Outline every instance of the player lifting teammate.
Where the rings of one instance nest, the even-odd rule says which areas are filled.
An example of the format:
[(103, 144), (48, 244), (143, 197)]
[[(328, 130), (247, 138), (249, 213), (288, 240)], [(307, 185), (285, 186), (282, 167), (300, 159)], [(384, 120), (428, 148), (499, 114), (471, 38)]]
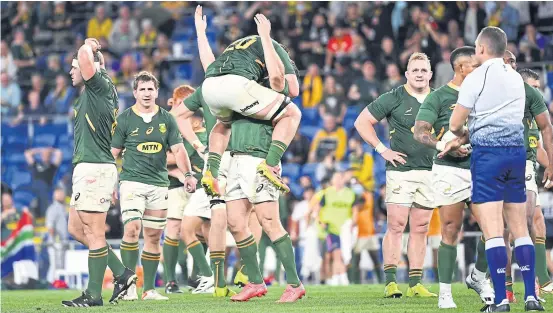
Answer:
[[(413, 128), (420, 105), (431, 91), (429, 85), (432, 74), (428, 57), (422, 53), (413, 53), (409, 60), (406, 73), (407, 83), (384, 94), (367, 106), (356, 120), (355, 127), (364, 140), (373, 146), (387, 162), (386, 181), (386, 202), (388, 206), (388, 228), (383, 240), (384, 268), (386, 278), (385, 297), (401, 297), (402, 293), (396, 284), (396, 270), (401, 254), (402, 234), (409, 219), (410, 227), (408, 250), (409, 266), (409, 287), (407, 291), (407, 297), (436, 297), (437, 295), (428, 291), (420, 282), (426, 249), (426, 236), (433, 211), (434, 203), (431, 186), (432, 175), (431, 170), (434, 151), (413, 139)], [(373, 126), (386, 117), (390, 126), (391, 149), (386, 148), (377, 136)]]
[[(279, 174), (278, 165), (282, 156), (298, 129), (301, 117), (301, 113), (297, 106), (287, 97), (282, 93), (288, 93), (294, 98), (299, 92), (299, 87), (286, 51), (275, 41), (271, 39), (270, 34), (271, 27), (268, 19), (259, 13), (255, 18), (257, 25), (259, 36), (250, 36), (237, 40), (227, 47), (224, 52), (209, 65), (206, 71), (206, 78), (202, 84), (202, 95), (211, 111), (219, 120), (213, 129), (209, 141), (208, 171), (204, 175), (202, 184), (210, 195), (221, 195), (216, 179), (222, 155), (226, 148), (230, 137), (230, 124), (234, 112), (257, 119), (271, 121), (275, 127), (269, 152), (265, 161), (258, 166), (257, 171), (281, 190), (288, 192), (289, 188), (283, 182)], [(264, 77), (266, 71), (269, 76), (270, 88), (263, 87), (259, 83)], [(289, 84), (286, 75), (292, 75), (289, 79), (296, 79), (295, 84)], [(183, 112), (175, 112), (176, 116)]]
[[(135, 268), (138, 260), (138, 243), (139, 235), (143, 227), (144, 240), (145, 244), (142, 253), (142, 263), (144, 270), (144, 290), (142, 300), (168, 300), (155, 290), (155, 278), (160, 257), (160, 239), (166, 224), (168, 192), (167, 151), (174, 153), (176, 165), (183, 174), (184, 189), (190, 193), (195, 191), (197, 181), (192, 174), (190, 163), (174, 118), (165, 110), (156, 105), (159, 83), (153, 75), (147, 72), (140, 72), (135, 78), (133, 85), (133, 94), (136, 100), (136, 104), (124, 111), (117, 119), (111, 152), (116, 158), (124, 148), (123, 166), (120, 178), (121, 205), (124, 230), (121, 252), (123, 263), (130, 268)], [(129, 301), (136, 297), (136, 290), (129, 290), (124, 298)]]
[[(435, 204), (439, 209), (442, 228), (441, 233), (442, 239), (438, 251), (438, 267), (440, 287), (440, 292), (438, 304), (438, 308), (456, 308), (451, 291), (451, 284), (456, 263), (458, 235), (461, 230), (465, 204), (469, 204), (471, 193), (470, 157), (468, 146), (446, 155), (442, 158), (435, 157), (432, 169), (432, 186), (434, 193)], [(452, 52), (450, 61), (455, 73), (453, 79), (446, 85), (432, 92), (425, 100), (421, 106), (415, 122), (414, 138), (418, 141), (433, 149), (438, 153), (444, 150), (446, 144), (451, 140), (459, 140), (449, 130), (449, 119), (457, 101), (459, 88), (466, 76), (479, 66), (474, 56), (475, 52), (474, 47), (461, 47)], [(493, 303), (493, 291), (487, 279), (475, 281), (470, 280), (470, 286), (479, 293), (484, 302)], [(479, 254), (479, 258), (485, 258), (484, 254)], [(435, 129), (437, 134), (432, 134)]]
[(136, 275), (130, 270), (124, 267), (105, 240), (105, 222), (117, 176), (115, 161), (109, 150), (117, 111), (118, 99), (116, 89), (105, 69), (103, 55), (99, 52), (100, 46), (96, 39), (87, 39), (79, 49), (72, 61), (71, 75), (73, 86), (80, 88), (80, 95), (74, 105), (75, 125), (74, 133), (75, 139), (73, 185), (73, 192), (68, 226), (69, 232), (75, 239), (89, 248), (89, 281), (88, 286), (81, 296), (71, 301), (62, 301), (64, 306), (78, 307), (103, 306), (101, 293), (106, 265), (110, 267), (115, 277), (114, 291), (110, 301), (115, 303), (136, 280)]

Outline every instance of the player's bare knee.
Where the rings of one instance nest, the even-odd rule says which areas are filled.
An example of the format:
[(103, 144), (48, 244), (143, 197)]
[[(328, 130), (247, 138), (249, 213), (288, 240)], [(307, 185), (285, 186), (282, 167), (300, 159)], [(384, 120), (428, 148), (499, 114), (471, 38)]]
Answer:
[(246, 231), (247, 227), (247, 225), (244, 218), (240, 218), (228, 216), (228, 226), (229, 230), (233, 236), (241, 234)]
[(414, 222), (410, 223), (410, 233), (413, 234), (422, 234), (426, 235), (428, 233), (429, 227), (429, 222), (421, 222), (415, 223), (417, 222)]
[(396, 221), (389, 221), (388, 230), (389, 233), (396, 236), (399, 235), (401, 235), (404, 231), (406, 226), (406, 222), (404, 221), (398, 220)]
[(134, 220), (136, 221), (131, 221), (125, 224), (124, 229), (124, 233), (125, 241), (130, 242), (137, 242), (139, 239), (141, 225), (140, 220)]
[(446, 221), (442, 223), (442, 241), (446, 244), (450, 245), (454, 245), (457, 241), (458, 239), (458, 235), (461, 228), (461, 223), (456, 221)]
[(162, 230), (154, 229), (145, 229), (144, 234), (144, 241), (154, 246), (159, 246), (161, 239)]

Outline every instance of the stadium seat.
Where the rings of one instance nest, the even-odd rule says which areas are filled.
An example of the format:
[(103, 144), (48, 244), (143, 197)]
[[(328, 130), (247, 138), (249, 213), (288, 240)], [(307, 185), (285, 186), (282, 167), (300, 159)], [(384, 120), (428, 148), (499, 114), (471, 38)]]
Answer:
[(320, 129), (320, 127), (316, 126), (304, 126), (302, 125), (299, 130), (301, 135), (305, 136), (306, 137), (311, 141), (312, 141), (316, 134)]
[(293, 163), (286, 163), (288, 164), (283, 164), (282, 169), (282, 176), (284, 176), (289, 177), (291, 181), (295, 181), (299, 176), (301, 168), (301, 166), (297, 164)]
[(35, 198), (34, 194), (29, 190), (24, 190), (26, 189), (20, 190), (22, 189), (14, 191), (13, 195), (13, 199), (14, 203), (19, 204), (15, 206), (19, 208), (25, 207), (30, 207), (31, 203)]
[(11, 176), (11, 181), (8, 182), (11, 188), (16, 189), (20, 186), (25, 185), (31, 183), (32, 179), (32, 174), (27, 171), (16, 171), (18, 172), (14, 172), (12, 178)]
[(40, 134), (35, 134), (34, 138), (33, 139), (33, 147), (52, 147), (55, 145), (56, 141), (56, 135), (51, 133), (44, 133)]
[(315, 179), (315, 174), (317, 167), (320, 164), (318, 163), (308, 163), (304, 165), (303, 164), (302, 169), (301, 176), (307, 176), (311, 177), (312, 181), (316, 180)]
[(13, 151), (22, 151), (27, 148), (28, 140), (28, 128), (27, 124), (20, 124), (16, 126), (11, 126), (5, 123), (2, 123), (2, 132), (5, 137), (6, 142), (4, 143), (5, 147), (5, 153), (9, 154)]
[(294, 182), (293, 182), (289, 184), (289, 185), (291, 192), (297, 199), (302, 199), (303, 192), (303, 188), (298, 183)]
[(320, 117), (319, 112), (317, 108), (304, 108), (300, 111), (302, 111), (302, 116), (301, 125), (308, 126), (317, 126), (319, 123)]

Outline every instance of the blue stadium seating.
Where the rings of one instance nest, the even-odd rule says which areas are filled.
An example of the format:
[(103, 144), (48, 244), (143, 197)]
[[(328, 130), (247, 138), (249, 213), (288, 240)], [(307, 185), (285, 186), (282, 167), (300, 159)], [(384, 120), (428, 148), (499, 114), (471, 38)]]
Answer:
[(15, 190), (13, 194), (13, 199), (14, 203), (17, 208), (21, 208), (25, 206), (29, 207), (31, 203), (34, 199), (35, 197), (33, 193), (29, 190), (22, 189), (18, 190)]
[(304, 126), (316, 126), (318, 125), (320, 120), (321, 120), (318, 109), (316, 108), (304, 108), (300, 111), (302, 111), (302, 116), (301, 125)]
[(312, 181), (316, 180), (315, 179), (315, 174), (318, 163), (308, 163), (304, 165), (303, 165), (302, 169), (301, 176), (307, 176), (311, 177)]
[(301, 166), (297, 164), (293, 163), (289, 163), (287, 164), (283, 164), (282, 167), (282, 176), (284, 176), (289, 177), (291, 181), (294, 181), (299, 177), (301, 169)]
[(292, 195), (298, 199), (302, 199), (303, 192), (303, 188), (299, 184), (295, 182), (291, 182), (289, 185)]
[(299, 130), (301, 135), (305, 136), (306, 137), (311, 141), (312, 141), (318, 131), (319, 131), (320, 127), (316, 126), (305, 126), (301, 125)]

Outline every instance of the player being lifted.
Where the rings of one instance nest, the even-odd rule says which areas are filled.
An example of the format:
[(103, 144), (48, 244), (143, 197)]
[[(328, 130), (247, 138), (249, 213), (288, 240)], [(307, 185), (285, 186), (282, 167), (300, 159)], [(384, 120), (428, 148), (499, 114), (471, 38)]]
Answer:
[(80, 94), (74, 105), (75, 124), (74, 129), (75, 146), (73, 160), (74, 169), (73, 176), (73, 191), (68, 227), (69, 233), (77, 240), (89, 248), (88, 268), (89, 272), (88, 288), (76, 299), (62, 302), (63, 306), (78, 307), (103, 306), (101, 293), (106, 266), (109, 266), (115, 276), (114, 289), (110, 302), (116, 302), (137, 280), (135, 273), (124, 266), (105, 240), (105, 223), (114, 187), (117, 181), (117, 171), (114, 159), (110, 152), (110, 148), (118, 105), (118, 97), (114, 84), (105, 69), (103, 55), (99, 52), (100, 46), (96, 39), (88, 38), (72, 60), (71, 76), (73, 86), (80, 88)]
[[(224, 52), (209, 65), (206, 71), (206, 78), (202, 84), (202, 95), (211, 112), (217, 117), (218, 121), (210, 135), (209, 144), (208, 170), (201, 181), (209, 195), (221, 195), (216, 179), (222, 155), (228, 144), (230, 136), (230, 124), (234, 112), (256, 119), (271, 121), (275, 127), (269, 152), (263, 163), (259, 164), (257, 171), (279, 189), (288, 193), (289, 189), (280, 177), (278, 165), (283, 154), (286, 150), (297, 130), (301, 119), (301, 113), (299, 109), (284, 93), (290, 93), (292, 97), (299, 93), (299, 88), (294, 90), (298, 84), (295, 75), (289, 79), (296, 80), (296, 84), (288, 84), (285, 76), (293, 74), (293, 69), (286, 51), (275, 41), (270, 38), (271, 23), (264, 15), (258, 14), (255, 18), (258, 30), (259, 36), (250, 36), (237, 40), (227, 47)], [(270, 88), (263, 87), (258, 82), (263, 81), (265, 71), (269, 76)], [(178, 116), (184, 112), (174, 112)]]
[[(407, 297), (436, 297), (437, 295), (428, 291), (421, 283), (422, 271), (426, 249), (426, 236), (433, 211), (434, 203), (431, 186), (432, 175), (431, 170), (434, 151), (413, 139), (413, 130), (419, 107), (431, 90), (429, 84), (432, 74), (428, 57), (422, 53), (415, 53), (410, 56), (406, 73), (407, 83), (384, 94), (367, 106), (356, 120), (355, 127), (363, 139), (374, 147), (387, 162), (386, 169), (386, 202), (388, 206), (388, 228), (383, 240), (384, 268), (386, 278), (385, 297), (402, 297), (396, 281), (396, 269), (401, 255), (402, 235), (408, 220), (410, 228), (408, 248), (409, 270), (409, 287), (407, 291)], [(378, 138), (373, 126), (383, 119), (387, 119), (390, 127), (391, 149), (386, 148)]]
[[(438, 308), (456, 308), (451, 291), (451, 284), (456, 263), (458, 235), (461, 230), (465, 205), (470, 203), (471, 189), (470, 157), (468, 147), (464, 147), (441, 158), (435, 157), (432, 169), (432, 186), (434, 193), (435, 206), (439, 207), (440, 218), (442, 227), (441, 232), (442, 239), (438, 251), (438, 274), (440, 285), (440, 292), (438, 304)], [(465, 77), (480, 65), (474, 57), (475, 48), (466, 46), (454, 50), (451, 55), (450, 62), (455, 72), (453, 79), (446, 85), (432, 92), (425, 100), (419, 110), (415, 123), (414, 138), (421, 143), (435, 150), (436, 154), (444, 150), (446, 143), (451, 140), (459, 140), (449, 130), (449, 119), (457, 101), (458, 91)], [(467, 280), (467, 285), (479, 293), (483, 301), (489, 304), (493, 303), (494, 294), (488, 279), (476, 280)], [(484, 254), (479, 254), (479, 258), (485, 258)], [(432, 134), (435, 129), (437, 134)]]
[[(166, 224), (168, 192), (167, 151), (171, 151), (174, 155), (176, 164), (184, 176), (184, 187), (188, 193), (194, 192), (197, 183), (191, 171), (190, 163), (177, 126), (174, 117), (155, 103), (158, 95), (159, 82), (152, 74), (143, 71), (137, 74), (133, 83), (133, 94), (136, 100), (136, 104), (124, 111), (117, 119), (111, 152), (115, 158), (124, 150), (122, 171), (120, 177), (121, 210), (124, 227), (124, 234), (121, 246), (121, 256), (125, 265), (130, 268), (135, 268), (139, 256), (138, 239), (143, 226), (144, 243), (141, 260), (144, 270), (144, 288), (141, 300), (168, 300), (155, 290), (155, 278), (160, 257), (160, 239)], [(136, 290), (128, 290), (125, 300), (137, 299)]]

